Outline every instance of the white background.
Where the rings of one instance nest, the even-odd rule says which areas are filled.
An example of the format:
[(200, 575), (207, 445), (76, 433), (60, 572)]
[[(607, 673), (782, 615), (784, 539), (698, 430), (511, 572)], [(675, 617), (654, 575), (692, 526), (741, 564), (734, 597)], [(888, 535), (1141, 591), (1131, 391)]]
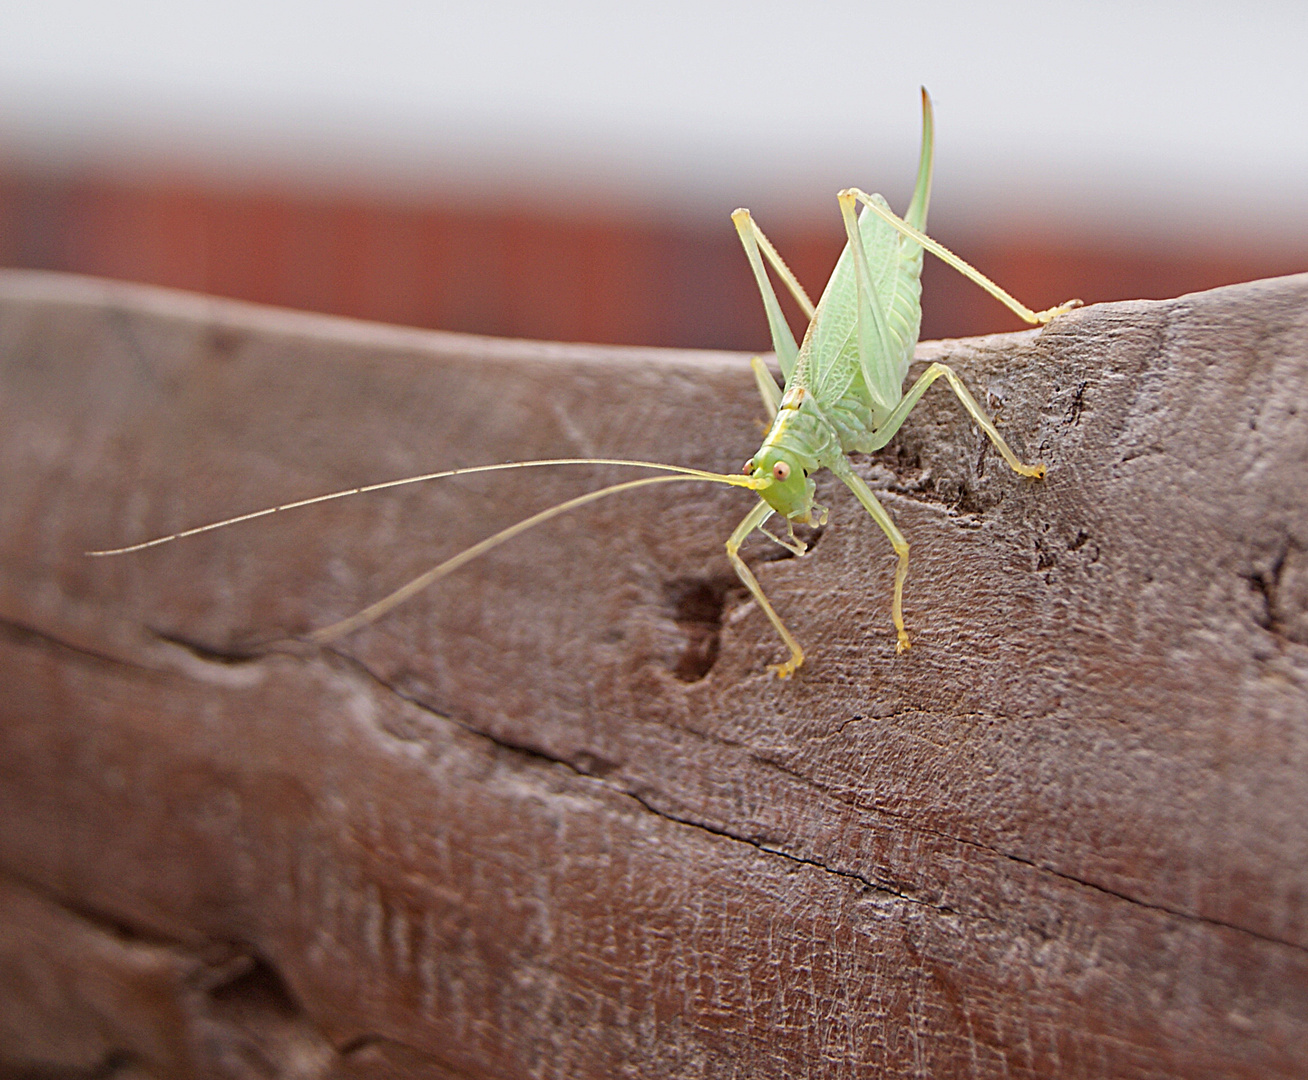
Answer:
[(0, 0), (0, 155), (131, 168), (166, 162), (230, 175), (280, 173), (305, 181), (457, 190), (466, 196), (554, 201), (582, 196), (597, 206), (648, 214), (720, 214), (735, 206), (830, 214), (835, 189), (853, 183), (902, 199), (912, 181), (919, 121), (917, 87), (927, 84), (937, 105), (937, 183), (933, 220), (1190, 235), (1302, 245), (1308, 232), (1308, 4), (1252, 0), (1230, 3), (850, 3), (564, 0), (547, 3), (418, 3), (411, 0)]

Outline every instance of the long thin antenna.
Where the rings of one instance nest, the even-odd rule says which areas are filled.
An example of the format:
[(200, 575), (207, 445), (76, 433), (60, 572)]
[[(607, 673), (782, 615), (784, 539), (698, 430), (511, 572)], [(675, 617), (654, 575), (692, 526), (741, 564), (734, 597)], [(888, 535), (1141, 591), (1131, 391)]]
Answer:
[(532, 515), (484, 539), (415, 578), (390, 594), (350, 617), (308, 634), (308, 641), (320, 644), (342, 636), (374, 621), (411, 597), (470, 561), (524, 532), (556, 516), (613, 494), (656, 484), (691, 481), (720, 482), (718, 474), (697, 475), (695, 470), (680, 470), (690, 475), (648, 477), (614, 485), (567, 500)]
[(282, 512), (358, 494), (378, 491), (438, 479), (477, 473), (547, 466), (587, 464), (616, 465), (651, 468), (759, 491), (770, 483), (769, 479), (758, 480), (744, 475), (718, 474), (702, 470), (659, 463), (618, 459), (583, 458), (579, 459), (546, 459), (456, 468), (346, 489), (270, 507), (188, 529), (124, 547), (83, 552), (85, 556), (102, 557), (131, 553), (214, 530)]

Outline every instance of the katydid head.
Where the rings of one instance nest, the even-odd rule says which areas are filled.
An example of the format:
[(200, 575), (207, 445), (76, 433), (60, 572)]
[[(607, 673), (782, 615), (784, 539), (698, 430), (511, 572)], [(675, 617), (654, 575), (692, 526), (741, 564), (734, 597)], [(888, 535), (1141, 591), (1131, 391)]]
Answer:
[(789, 520), (804, 523), (813, 523), (812, 514), (814, 504), (815, 484), (803, 467), (788, 454), (776, 446), (765, 444), (756, 455), (747, 462), (744, 471), (756, 480), (772, 482), (758, 488), (759, 494), (774, 510)]

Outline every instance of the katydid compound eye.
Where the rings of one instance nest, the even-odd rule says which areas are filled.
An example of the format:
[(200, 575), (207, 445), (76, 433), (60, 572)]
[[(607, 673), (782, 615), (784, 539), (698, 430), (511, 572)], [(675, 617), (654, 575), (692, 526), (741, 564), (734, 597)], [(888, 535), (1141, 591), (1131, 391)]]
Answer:
[(774, 464), (772, 471), (774, 479), (779, 482), (785, 482), (789, 477), (791, 473), (791, 468), (785, 461), (779, 461)]
[(755, 459), (751, 458), (745, 464), (742, 470), (743, 474), (752, 474), (756, 467)]

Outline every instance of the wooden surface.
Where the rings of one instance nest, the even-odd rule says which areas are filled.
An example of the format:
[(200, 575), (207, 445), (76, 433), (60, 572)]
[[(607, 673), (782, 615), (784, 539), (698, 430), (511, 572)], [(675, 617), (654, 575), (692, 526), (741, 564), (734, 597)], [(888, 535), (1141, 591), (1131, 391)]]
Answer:
[(312, 508), (107, 562), (80, 554), (283, 500), (427, 469), (517, 458), (605, 453), (734, 471), (758, 444), (761, 414), (745, 357), (496, 341), (385, 328), (79, 279), (0, 274), (0, 1073), (5, 1076), (858, 1077), (1292, 1077), (1308, 1073), (1308, 276), (1078, 311), (1042, 332), (923, 345), (919, 356), (954, 362), (1019, 452), (1050, 466), (1043, 484), (1007, 472), (944, 388), (934, 388), (887, 451), (857, 463), (914, 545), (905, 607), (914, 649), (896, 657), (888, 607), (894, 557), (874, 524), (826, 477), (832, 522), (803, 560), (756, 540), (746, 552), (810, 659), (789, 683), (764, 673), (781, 646), (732, 578), (721, 545), (750, 502), (744, 493), (686, 483), (597, 504), (507, 545), (349, 640), (321, 650), (287, 639), (352, 612), (463, 545), (537, 508), (630, 473), (593, 469), (466, 478)]

